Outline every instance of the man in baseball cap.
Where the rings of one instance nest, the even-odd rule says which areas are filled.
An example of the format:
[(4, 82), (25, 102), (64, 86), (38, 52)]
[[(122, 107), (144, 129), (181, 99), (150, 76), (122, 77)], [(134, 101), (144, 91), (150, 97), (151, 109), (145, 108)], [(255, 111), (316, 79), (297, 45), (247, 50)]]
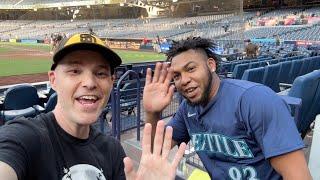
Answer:
[[(113, 86), (114, 79), (113, 73), (115, 68), (121, 64), (121, 58), (114, 52), (105, 46), (102, 40), (95, 36), (88, 34), (77, 34), (61, 41), (53, 57), (53, 63), (48, 74), (51, 87), (56, 91), (58, 99), (54, 110), (46, 114), (41, 114), (32, 119), (18, 118), (0, 128), (0, 180), (40, 180), (44, 179), (49, 180), (63, 179), (61, 180), (84, 179), (88, 180), (97, 179), (103, 180), (108, 179), (121, 180), (126, 178), (131, 179), (153, 177), (161, 179), (167, 178), (174, 179), (176, 169), (186, 146), (182, 145), (173, 162), (167, 161), (171, 141), (172, 129), (167, 129), (164, 141), (164, 124), (158, 126), (157, 140), (155, 147), (163, 148), (161, 153), (151, 153), (151, 125), (147, 123), (142, 143), (144, 153), (141, 158), (143, 161), (137, 173), (133, 170), (132, 161), (126, 156), (119, 142), (112, 137), (104, 135), (91, 126), (96, 121), (106, 104)], [(126, 166), (124, 171), (124, 162)]]

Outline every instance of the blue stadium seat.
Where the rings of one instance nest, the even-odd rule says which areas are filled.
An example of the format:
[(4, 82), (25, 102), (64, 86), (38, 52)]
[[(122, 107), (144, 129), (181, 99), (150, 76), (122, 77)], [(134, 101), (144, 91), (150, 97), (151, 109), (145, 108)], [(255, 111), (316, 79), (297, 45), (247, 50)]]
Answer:
[(242, 80), (245, 80), (253, 82), (260, 83), (262, 84), (263, 83), (263, 79), (265, 70), (265, 67), (260, 67), (256, 68), (250, 69), (245, 70), (245, 71), (242, 77)]
[(315, 65), (314, 70), (316, 70), (320, 69), (320, 56), (316, 56), (318, 57), (315, 57), (315, 61), (316, 61)]
[(12, 87), (7, 90), (6, 90), (3, 104), (3, 108), (6, 110), (13, 110), (22, 109), (26, 108), (31, 107), (34, 105), (40, 105), (40, 101), (39, 97), (37, 93), (37, 89), (35, 87), (28, 84), (20, 84), (22, 85), (17, 85)]
[(298, 75), (299, 76), (303, 75), (308, 73), (309, 63), (310, 65), (311, 59), (309, 58), (304, 58), (303, 61), (302, 65), (300, 69), (300, 71)]
[(249, 69), (258, 68), (260, 66), (260, 62), (254, 62), (249, 64)]
[(303, 63), (303, 60), (294, 60), (293, 59), (292, 64), (289, 74), (289, 84), (293, 84), (292, 83), (296, 77), (297, 77), (300, 72), (301, 67)]
[(265, 71), (263, 79), (263, 84), (269, 87), (276, 92), (280, 92), (279, 83), (278, 75), (280, 71), (280, 64), (272, 64), (274, 65), (267, 66), (265, 67)]
[(298, 77), (294, 80), (292, 88), (288, 91), (288, 96), (300, 98), (302, 99), (302, 105), (299, 118), (297, 124), (298, 129), (302, 136), (303, 137), (304, 137), (308, 130), (310, 125), (315, 118), (316, 114), (319, 114), (320, 112), (320, 71), (318, 70)]
[(38, 114), (40, 114), (39, 113), (36, 108), (34, 108), (36, 105), (40, 105), (40, 100), (36, 88), (28, 84), (20, 84), (22, 85), (17, 85), (12, 87), (7, 90), (6, 89), (3, 105), (3, 111), (1, 112), (2, 118), (6, 121), (14, 119), (14, 118), (19, 116), (32, 117)]
[(133, 67), (132, 65), (132, 70), (139, 74), (139, 78), (145, 78), (146, 76), (147, 69), (147, 65), (134, 65)]
[(232, 76), (234, 79), (241, 79), (243, 74), (245, 70), (249, 68), (249, 64), (247, 63), (243, 64), (240, 64), (236, 65), (233, 71)]
[(292, 62), (290, 61), (285, 61), (287, 62), (278, 63), (280, 64), (280, 68), (278, 76), (278, 79), (279, 83), (290, 83), (290, 78), (289, 74), (292, 64)]
[(57, 95), (58, 94), (54, 93), (48, 98), (48, 100), (45, 106), (45, 112), (50, 112), (50, 111), (54, 110), (55, 107), (57, 103)]

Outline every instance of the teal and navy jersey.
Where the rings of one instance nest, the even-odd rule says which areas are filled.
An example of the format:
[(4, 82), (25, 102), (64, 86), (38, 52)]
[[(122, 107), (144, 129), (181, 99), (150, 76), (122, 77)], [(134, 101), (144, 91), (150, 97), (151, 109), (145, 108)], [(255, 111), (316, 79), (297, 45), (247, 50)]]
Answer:
[(190, 140), (212, 179), (229, 179), (233, 180), (244, 179), (281, 179), (281, 177), (272, 167), (269, 161), (269, 158), (297, 150), (304, 147), (293, 118), (290, 114), (288, 105), (269, 88), (260, 84), (253, 83), (246, 81), (226, 79), (222, 80), (217, 95), (210, 101), (206, 107), (196, 106), (191, 106), (184, 100), (173, 118), (168, 125), (173, 127), (173, 139), (179, 143), (184, 142), (189, 142)]

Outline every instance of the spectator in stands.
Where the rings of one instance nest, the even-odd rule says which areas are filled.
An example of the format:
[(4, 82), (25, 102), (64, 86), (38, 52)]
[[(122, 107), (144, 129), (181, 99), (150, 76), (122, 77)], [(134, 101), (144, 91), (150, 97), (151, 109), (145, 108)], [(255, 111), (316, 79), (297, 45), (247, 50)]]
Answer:
[(30, 179), (35, 180), (57, 180), (86, 179), (90, 180), (97, 179), (111, 179), (118, 180), (125, 179), (125, 172), (127, 179), (134, 179), (138, 178), (147, 179), (154, 177), (161, 179), (174, 179), (176, 168), (184, 152), (185, 144), (180, 147), (173, 163), (168, 162), (167, 158), (170, 147), (172, 132), (172, 128), (168, 128), (163, 143), (164, 123), (160, 121), (157, 136), (158, 141), (154, 146), (162, 150), (156, 153), (151, 153), (151, 128), (150, 124), (146, 124), (142, 142), (143, 154), (138, 173), (133, 171), (132, 163), (129, 158), (125, 158), (125, 154), (119, 142), (112, 138), (101, 133), (92, 126), (105, 106), (113, 86), (113, 79), (114, 68), (122, 64), (119, 56), (104, 45), (102, 40), (89, 34), (77, 34), (62, 41), (53, 58), (53, 63), (48, 74), (51, 86), (57, 93), (58, 97), (57, 105), (53, 111), (31, 119), (19, 118), (10, 122), (0, 128), (0, 180)]
[(259, 46), (255, 44), (252, 43), (250, 39), (246, 41), (248, 42), (248, 43), (246, 47), (245, 46), (246, 57), (250, 59), (255, 58), (256, 58), (259, 53)]
[[(174, 42), (166, 56), (172, 67), (168, 68), (168, 64), (157, 63), (153, 77), (150, 69), (147, 70), (146, 83), (143, 96), (143, 103), (146, 114), (146, 122), (153, 124), (153, 131), (162, 111), (170, 103), (175, 89), (184, 96), (184, 100), (168, 125), (173, 127), (173, 142), (172, 147), (183, 142), (188, 143), (190, 140), (212, 179), (298, 179), (305, 180), (311, 178), (302, 149), (304, 145), (291, 115), (287, 104), (269, 88), (263, 85), (241, 80), (229, 79), (220, 80), (216, 72), (219, 64), (219, 59), (212, 49), (215, 45), (212, 41), (197, 37)], [(169, 84), (173, 78), (175, 87)]]
[(278, 34), (275, 38), (276, 46), (280, 46), (281, 41), (279, 36)]
[(96, 35), (92, 28), (90, 26), (89, 28), (89, 34), (92, 35)]
[(59, 34), (53, 34), (51, 35), (52, 41), (51, 40), (52, 44), (52, 45), (50, 53), (53, 54), (60, 42), (63, 38), (63, 37), (62, 35), (58, 33)]

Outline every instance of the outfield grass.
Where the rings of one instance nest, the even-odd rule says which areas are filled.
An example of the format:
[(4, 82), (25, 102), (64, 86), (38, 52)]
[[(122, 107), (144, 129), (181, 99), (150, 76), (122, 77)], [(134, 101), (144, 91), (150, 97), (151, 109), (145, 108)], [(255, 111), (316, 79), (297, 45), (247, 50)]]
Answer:
[[(41, 73), (45, 73), (50, 69), (51, 63), (51, 57), (40, 57), (30, 56), (30, 52), (26, 53), (26, 57), (22, 58), (21, 57), (17, 58), (13, 57), (1, 57), (1, 54), (16, 52), (20, 52), (21, 53), (23, 49), (38, 49), (42, 51), (50, 52), (50, 46), (48, 45), (29, 44), (9, 43), (0, 43), (0, 76), (7, 76), (27, 74)], [(136, 63), (156, 61), (160, 61), (165, 59), (165, 55), (152, 52), (129, 51), (127, 50), (115, 50), (123, 60), (123, 64)], [(16, 48), (21, 46), (21, 51)]]
[(21, 75), (24, 74), (31, 74), (47, 72), (50, 68), (51, 63), (47, 60), (44, 60), (40, 58), (30, 59), (27, 60), (19, 58), (19, 59), (4, 60), (0, 60), (0, 77), (3, 76)]
[(22, 48), (21, 49), (23, 50), (24, 48), (29, 49), (39, 50), (43, 51), (47, 51), (49, 52), (51, 48), (50, 45), (46, 44), (39, 44), (23, 43), (16, 43), (4, 42), (0, 42), (0, 47), (3, 46), (8, 49), (10, 49), (10, 47)]

